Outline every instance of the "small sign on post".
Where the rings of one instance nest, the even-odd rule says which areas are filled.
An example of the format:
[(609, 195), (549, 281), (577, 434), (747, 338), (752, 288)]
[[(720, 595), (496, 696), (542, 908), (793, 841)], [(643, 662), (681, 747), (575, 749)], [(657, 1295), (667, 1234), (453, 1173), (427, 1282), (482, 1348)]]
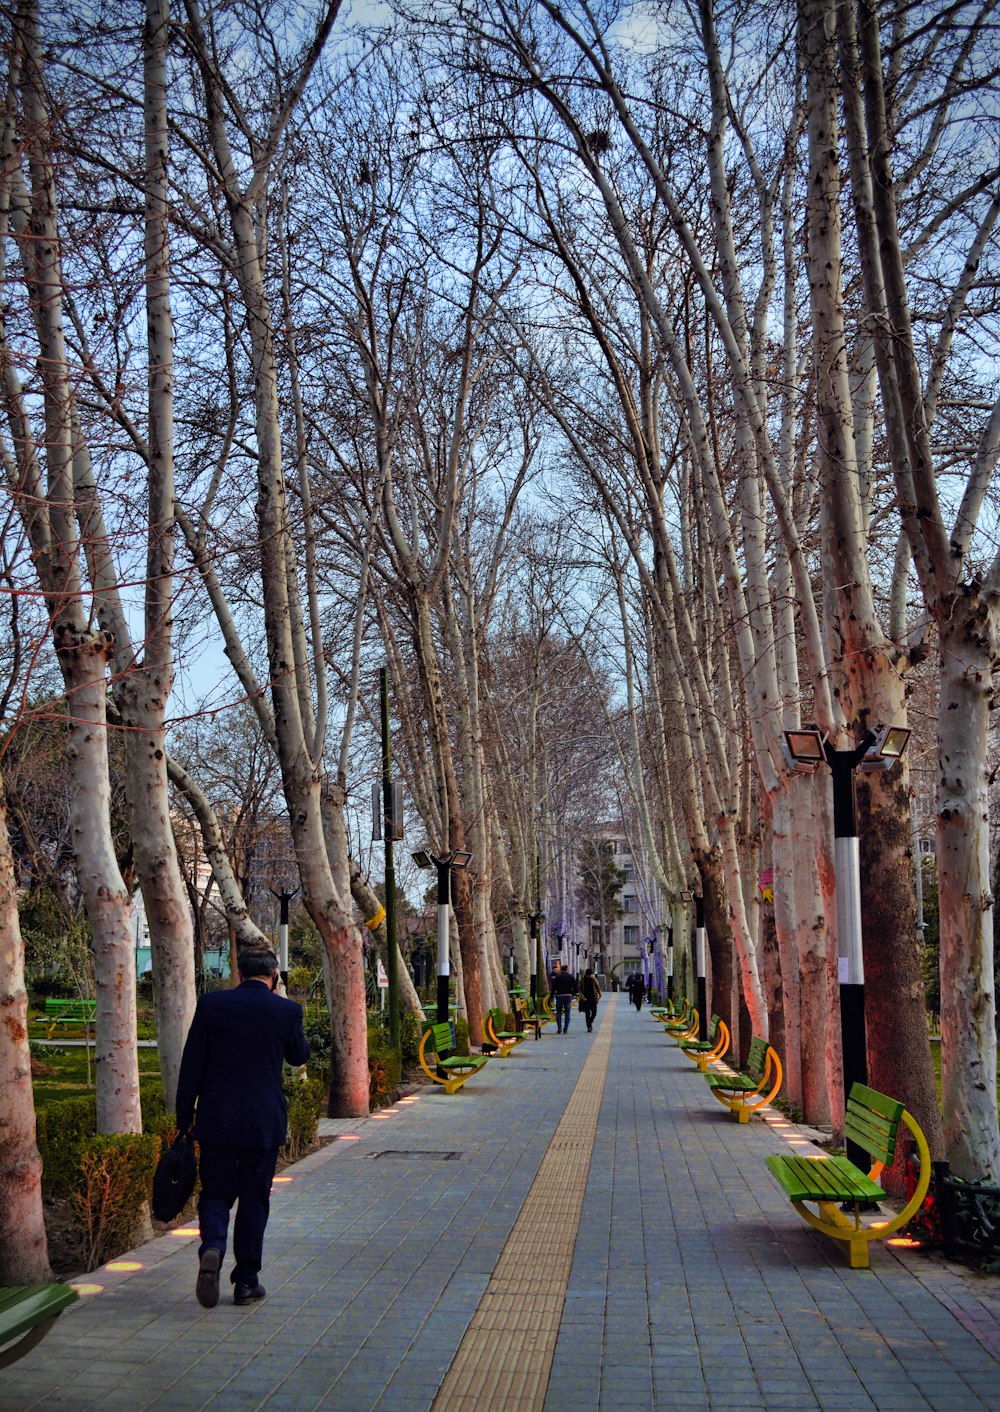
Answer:
[(381, 957), (377, 962), (377, 985), (379, 990), (380, 1002), (380, 1010), (384, 1010), (385, 1006), (385, 998), (389, 983), (388, 976), (382, 964)]

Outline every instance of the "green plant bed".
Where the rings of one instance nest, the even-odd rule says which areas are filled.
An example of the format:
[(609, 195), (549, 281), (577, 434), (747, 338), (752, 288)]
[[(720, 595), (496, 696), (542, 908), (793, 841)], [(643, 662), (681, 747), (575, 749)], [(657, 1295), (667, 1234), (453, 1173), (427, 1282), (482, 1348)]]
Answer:
[[(35, 1051), (33, 1072), (41, 1067), (44, 1072), (36, 1072), (33, 1081), (33, 1089), (36, 1111), (54, 1102), (93, 1093), (94, 1065), (93, 1048), (90, 1057), (90, 1085), (87, 1081), (87, 1057), (85, 1048), (62, 1049), (38, 1047)], [(139, 1078), (159, 1076), (159, 1058), (156, 1050), (138, 1050)], [(44, 1069), (55, 1070), (52, 1074), (45, 1073)]]

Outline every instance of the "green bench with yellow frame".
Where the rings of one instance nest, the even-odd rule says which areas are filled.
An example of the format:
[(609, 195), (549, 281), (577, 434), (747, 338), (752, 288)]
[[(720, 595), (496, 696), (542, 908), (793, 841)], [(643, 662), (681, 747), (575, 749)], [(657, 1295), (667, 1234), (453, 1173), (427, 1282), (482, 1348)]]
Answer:
[(736, 1115), (740, 1124), (748, 1124), (754, 1113), (770, 1104), (777, 1095), (783, 1081), (783, 1069), (779, 1055), (762, 1037), (753, 1036), (746, 1066), (748, 1073), (742, 1074), (725, 1069), (703, 1075), (714, 1097)]
[[(488, 1057), (484, 1055), (462, 1055), (457, 1053), (457, 1041), (453, 1023), (446, 1023), (428, 1025), (422, 1037), (418, 1052), (418, 1060), (425, 1074), (434, 1082), (443, 1086), (447, 1094), (454, 1094), (477, 1072), (488, 1064)], [(429, 1065), (427, 1055), (435, 1054), (435, 1069)]]
[[(523, 1028), (510, 1031), (505, 1028), (505, 1013), (498, 1008), (491, 1008), (485, 1015), (483, 1024), (484, 1036), (484, 1053), (488, 1045), (492, 1047), (501, 1058), (507, 1058), (517, 1045), (526, 1040), (526, 1033)], [(515, 1025), (519, 1014), (515, 1008)], [(513, 1005), (518, 1006), (516, 1000)]]
[[(856, 1082), (851, 1088), (845, 1118), (845, 1136), (874, 1159), (867, 1174), (844, 1156), (807, 1157), (772, 1155), (764, 1160), (801, 1217), (813, 1228), (845, 1245), (851, 1269), (869, 1269), (869, 1243), (886, 1238), (906, 1225), (919, 1209), (928, 1190), (931, 1174), (930, 1156), (925, 1135), (902, 1103)], [(899, 1137), (904, 1126), (914, 1135), (921, 1170), (913, 1195), (901, 1211), (890, 1219), (862, 1224), (863, 1207), (885, 1196), (876, 1180), (885, 1166), (892, 1166)]]
[(680, 1040), (679, 1047), (686, 1057), (696, 1064), (702, 1074), (706, 1073), (708, 1064), (722, 1059), (729, 1047), (731, 1039), (729, 1028), (717, 1013), (712, 1017), (707, 1040)]

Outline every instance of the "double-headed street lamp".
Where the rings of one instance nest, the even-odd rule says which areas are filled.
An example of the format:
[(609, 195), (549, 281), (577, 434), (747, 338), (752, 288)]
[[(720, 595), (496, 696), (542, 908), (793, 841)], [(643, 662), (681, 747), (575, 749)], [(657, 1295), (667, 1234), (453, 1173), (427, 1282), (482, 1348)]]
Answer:
[(269, 889), (279, 903), (279, 969), (283, 985), (287, 985), (289, 965), (289, 937), (290, 903), (297, 894), (299, 889), (293, 889), (283, 881), (280, 892), (273, 888)]
[(437, 919), (438, 927), (437, 1000), (436, 1023), (447, 1023), (449, 1019), (449, 979), (450, 975), (449, 932), (450, 876), (452, 869), (466, 869), (474, 856), (467, 850), (455, 850), (440, 858), (424, 850), (417, 850), (412, 855), (414, 861), (420, 869), (437, 869)]
[[(860, 865), (854, 778), (856, 769), (866, 773), (882, 773), (892, 768), (905, 751), (911, 732), (904, 727), (880, 727), (877, 732), (866, 730), (856, 749), (838, 751), (815, 726), (784, 732), (784, 753), (787, 762), (798, 772), (813, 773), (825, 762), (832, 772), (833, 788), (838, 960), (845, 1101), (854, 1082), (867, 1083), (867, 1059), (860, 887)], [(847, 1143), (847, 1156), (858, 1165), (863, 1165), (864, 1153), (852, 1143)]]

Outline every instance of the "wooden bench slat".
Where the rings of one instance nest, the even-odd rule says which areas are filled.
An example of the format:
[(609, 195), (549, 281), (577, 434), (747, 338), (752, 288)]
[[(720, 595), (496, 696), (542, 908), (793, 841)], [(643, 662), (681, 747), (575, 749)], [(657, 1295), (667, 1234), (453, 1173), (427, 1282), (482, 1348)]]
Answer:
[(873, 1112), (880, 1114), (897, 1125), (905, 1108), (903, 1103), (862, 1084), (855, 1082), (852, 1086), (849, 1101), (853, 1104), (862, 1105)]
[(859, 1202), (877, 1201), (885, 1196), (883, 1190), (845, 1157), (804, 1157), (776, 1155), (765, 1157), (767, 1165), (792, 1200), (804, 1201)]
[(757, 1088), (759, 1080), (750, 1078), (741, 1074), (725, 1074), (714, 1073), (704, 1075), (710, 1088), (738, 1092), (750, 1092)]
[(22, 1336), (44, 1320), (54, 1317), (70, 1304), (78, 1299), (77, 1292), (68, 1285), (50, 1285), (13, 1287), (0, 1290), (0, 1346)]
[(898, 1128), (894, 1127), (889, 1134), (869, 1124), (858, 1120), (856, 1115), (851, 1117), (845, 1116), (845, 1136), (876, 1159), (890, 1166), (894, 1155)]

